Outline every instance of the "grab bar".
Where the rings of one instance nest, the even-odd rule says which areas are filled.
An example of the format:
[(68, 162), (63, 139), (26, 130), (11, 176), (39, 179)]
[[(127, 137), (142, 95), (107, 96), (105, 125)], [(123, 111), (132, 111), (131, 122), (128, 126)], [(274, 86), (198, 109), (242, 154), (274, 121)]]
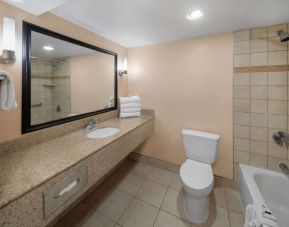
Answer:
[(32, 104), (31, 107), (41, 107), (42, 105), (42, 103), (38, 103), (40, 104)]

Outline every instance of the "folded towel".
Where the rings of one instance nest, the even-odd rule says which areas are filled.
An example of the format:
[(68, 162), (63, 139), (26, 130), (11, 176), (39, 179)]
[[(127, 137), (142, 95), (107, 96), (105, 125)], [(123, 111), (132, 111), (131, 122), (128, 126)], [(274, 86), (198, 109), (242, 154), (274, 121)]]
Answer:
[(121, 109), (126, 108), (140, 108), (141, 106), (141, 104), (139, 103), (122, 103), (124, 104), (120, 103), (120, 107)]
[(275, 217), (273, 215), (269, 215), (268, 217), (268, 214), (264, 215), (264, 211), (270, 209), (263, 205), (262, 208), (258, 207), (255, 207), (257, 206), (253, 204), (249, 204), (246, 208), (245, 219), (244, 227), (278, 227), (278, 224)]
[(244, 227), (256, 227), (257, 225), (257, 220), (256, 209), (254, 205), (253, 204), (249, 204), (246, 208), (245, 220)]
[(6, 76), (4, 80), (0, 80), (0, 109), (3, 110), (10, 110), (18, 107), (17, 106), (15, 95), (14, 83), (12, 78), (10, 74), (2, 70), (0, 70), (0, 75)]
[(140, 97), (138, 96), (132, 96), (128, 97), (120, 97), (120, 104), (129, 103), (140, 103), (141, 101)]
[(139, 108), (121, 108), (120, 111), (122, 113), (128, 113), (139, 112), (142, 110)]
[(141, 112), (133, 112), (131, 113), (120, 113), (120, 118), (137, 117), (140, 117), (141, 116)]

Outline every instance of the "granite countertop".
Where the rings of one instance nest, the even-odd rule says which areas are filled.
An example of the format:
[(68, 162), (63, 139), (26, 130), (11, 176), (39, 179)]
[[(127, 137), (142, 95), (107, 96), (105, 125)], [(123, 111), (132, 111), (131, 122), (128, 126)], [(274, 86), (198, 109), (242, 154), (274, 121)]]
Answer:
[(23, 150), (16, 151), (0, 157), (0, 208), (6, 205), (42, 184), (101, 149), (111, 143), (143, 124), (154, 118), (154, 114), (147, 113), (137, 118), (127, 118), (123, 119), (117, 118), (113, 118), (98, 124), (99, 127), (118, 127), (121, 131), (113, 136), (101, 139), (89, 139), (86, 137), (83, 129), (65, 135), (30, 147)]

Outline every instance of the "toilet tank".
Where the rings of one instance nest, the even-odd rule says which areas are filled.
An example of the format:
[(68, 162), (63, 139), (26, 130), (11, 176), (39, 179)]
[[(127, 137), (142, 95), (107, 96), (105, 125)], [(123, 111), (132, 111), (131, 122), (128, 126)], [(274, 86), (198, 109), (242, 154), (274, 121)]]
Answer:
[(216, 160), (218, 153), (220, 136), (218, 135), (206, 132), (198, 131), (183, 129), (182, 132), (182, 136), (184, 147), (185, 153), (187, 158), (190, 159), (210, 164), (213, 164)]

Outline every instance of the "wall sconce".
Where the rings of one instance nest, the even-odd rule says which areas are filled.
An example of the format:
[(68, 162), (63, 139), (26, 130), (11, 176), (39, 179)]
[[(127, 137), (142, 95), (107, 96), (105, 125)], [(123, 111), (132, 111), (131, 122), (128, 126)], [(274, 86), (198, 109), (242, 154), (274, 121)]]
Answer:
[(126, 56), (123, 60), (123, 63), (122, 68), (119, 72), (119, 76), (127, 75), (127, 69), (128, 67), (127, 58)]
[(15, 49), (16, 51), (15, 42), (16, 44), (15, 37), (15, 20), (14, 20), (10, 18), (4, 17), (3, 24), (3, 37), (2, 48), (2, 52), (0, 56), (0, 62), (4, 64), (9, 64), (14, 62), (15, 60)]

